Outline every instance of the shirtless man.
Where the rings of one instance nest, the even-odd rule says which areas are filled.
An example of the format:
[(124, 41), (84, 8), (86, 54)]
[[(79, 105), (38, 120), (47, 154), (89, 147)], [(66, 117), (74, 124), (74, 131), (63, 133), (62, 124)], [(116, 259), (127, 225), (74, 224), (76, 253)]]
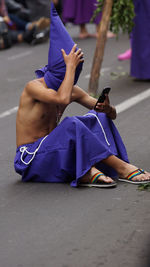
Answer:
[[(68, 56), (62, 48), (62, 52), (66, 66), (66, 72), (65, 77), (60, 87), (57, 92), (47, 87), (47, 86), (43, 78), (38, 79), (28, 82), (24, 89), (20, 99), (20, 103), (17, 115), (16, 126), (16, 132), (17, 152), (15, 160), (15, 168), (17, 172), (23, 176), (23, 181), (30, 181), (30, 180), (43, 182), (56, 182), (54, 180), (49, 179), (45, 180), (45, 168), (48, 168), (48, 172), (53, 176), (51, 159), (47, 166), (41, 167), (39, 176), (40, 178), (36, 179), (37, 175), (33, 171), (33, 169), (37, 170), (37, 166), (34, 168), (34, 163), (39, 160), (40, 152), (43, 146), (48, 146), (53, 147), (54, 143), (48, 144), (48, 138), (55, 134), (56, 138), (58, 137), (58, 128), (61, 127), (62, 122), (57, 126), (58, 122), (67, 106), (74, 101), (91, 110), (92, 110), (96, 103), (96, 99), (90, 96), (80, 88), (77, 86), (73, 86), (76, 68), (82, 60), (83, 54), (80, 48), (76, 51), (76, 46), (75, 44)], [(138, 184), (141, 183), (145, 183), (150, 181), (150, 173), (145, 172), (130, 164), (120, 159), (114, 155), (111, 155), (101, 161), (116, 171), (121, 180)], [(108, 186), (116, 186), (116, 182), (114, 182), (112, 178), (106, 176), (97, 169), (95, 165), (90, 167), (85, 174), (78, 180), (78, 184), (101, 186), (107, 187)], [(97, 105), (96, 109), (99, 114), (105, 113), (111, 120), (116, 118), (116, 109), (110, 105), (108, 97), (107, 95), (105, 102)], [(30, 146), (35, 145), (37, 141), (38, 143), (35, 147), (38, 151), (30, 151)], [(58, 180), (57, 182), (61, 182), (60, 175)], [(39, 165), (45, 160), (40, 160)], [(56, 167), (59, 173), (58, 165)], [(62, 135), (60, 132), (60, 139)], [(32, 175), (29, 175), (30, 171)], [(62, 180), (63, 182), (68, 180)], [(72, 127), (71, 123), (70, 127)]]

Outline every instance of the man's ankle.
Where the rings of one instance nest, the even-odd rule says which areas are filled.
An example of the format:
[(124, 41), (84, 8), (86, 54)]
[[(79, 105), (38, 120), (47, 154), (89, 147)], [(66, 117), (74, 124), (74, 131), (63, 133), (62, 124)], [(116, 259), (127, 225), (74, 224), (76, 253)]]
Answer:
[(128, 173), (129, 168), (129, 164), (125, 162), (123, 162), (120, 166), (119, 165), (117, 170), (115, 170), (119, 173), (117, 174), (122, 177), (123, 175), (123, 177), (127, 175)]

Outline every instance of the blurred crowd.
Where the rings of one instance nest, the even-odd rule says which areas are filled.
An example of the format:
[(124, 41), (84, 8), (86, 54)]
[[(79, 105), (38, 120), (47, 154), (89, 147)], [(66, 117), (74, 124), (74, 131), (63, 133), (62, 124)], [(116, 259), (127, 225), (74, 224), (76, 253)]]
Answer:
[[(49, 38), (50, 22), (50, 0), (0, 0), (0, 50), (11, 47), (13, 44), (25, 42), (34, 45), (45, 41)], [(126, 51), (122, 54), (118, 55), (118, 60), (126, 60), (131, 59), (131, 75), (141, 79), (150, 79), (150, 51), (149, 47), (150, 39), (150, 26), (149, 22), (150, 6), (150, 0), (133, 0), (135, 8), (134, 28), (133, 29), (130, 40), (131, 48)], [(51, 0), (55, 4), (57, 11), (61, 18), (64, 24), (71, 23), (78, 25), (79, 29), (78, 38), (83, 39), (91, 37), (97, 37), (97, 31), (99, 23), (101, 19), (101, 12), (94, 21), (95, 25), (95, 34), (90, 34), (87, 29), (86, 24), (89, 23), (96, 7), (97, 0)], [(108, 32), (106, 37), (114, 37), (114, 33)]]
[[(0, 0), (0, 49), (10, 48), (13, 44), (25, 42), (33, 45), (44, 41), (48, 39), (49, 35), (49, 29), (50, 21), (49, 17), (50, 9), (50, 0)], [(86, 27), (86, 24), (89, 23), (95, 9), (96, 0), (89, 0), (85, 1), (77, 0), (72, 0), (70, 5), (70, 0), (52, 0), (56, 7), (58, 13), (61, 17), (64, 24), (70, 22), (79, 25), (79, 38), (82, 39), (90, 37), (96, 37), (96, 29), (94, 34), (89, 34)], [(97, 28), (101, 18), (101, 13), (94, 22)]]
[(36, 44), (44, 41), (48, 39), (49, 35), (49, 29), (50, 21), (49, 17), (50, 9), (50, 0), (31, 0), (33, 1), (27, 0), (0, 0), (0, 49), (5, 49), (11, 47), (13, 44), (25, 42), (29, 44)]

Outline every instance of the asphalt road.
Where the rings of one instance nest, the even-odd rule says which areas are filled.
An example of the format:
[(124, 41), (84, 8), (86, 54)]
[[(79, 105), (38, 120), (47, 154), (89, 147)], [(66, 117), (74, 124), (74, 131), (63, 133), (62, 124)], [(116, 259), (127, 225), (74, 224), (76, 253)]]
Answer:
[[(33, 47), (22, 45), (16, 46), (9, 50), (0, 52), (0, 267), (97, 267), (101, 266), (108, 267), (149, 267), (150, 237), (149, 223), (150, 219), (149, 207), (150, 203), (150, 193), (145, 191), (139, 191), (137, 186), (119, 183), (117, 188), (108, 190), (96, 189), (74, 189), (66, 184), (35, 184), (31, 183), (25, 184), (20, 181), (20, 177), (13, 170), (13, 160), (16, 148), (15, 141), (15, 113), (2, 117), (3, 112), (10, 110), (18, 105), (20, 95), (24, 86), (29, 80), (34, 78), (34, 70), (47, 63), (48, 43)], [(112, 89), (110, 96), (112, 103), (116, 105), (150, 88), (150, 82), (137, 81), (129, 76), (130, 62), (117, 62), (117, 54), (128, 48), (129, 44), (128, 36), (120, 36), (119, 40), (109, 39), (106, 46), (99, 92), (105, 85), (110, 85)], [(119, 114), (116, 123), (126, 145), (131, 163), (150, 171), (150, 148), (149, 97), (136, 105)], [(81, 87), (87, 90), (93, 55), (95, 47), (95, 39), (81, 40), (76, 38), (79, 29), (68, 26), (70, 32), (85, 54), (84, 69), (79, 81)], [(85, 113), (86, 109), (76, 104), (71, 104), (64, 115), (80, 115)], [(94, 27), (88, 27), (93, 32)]]

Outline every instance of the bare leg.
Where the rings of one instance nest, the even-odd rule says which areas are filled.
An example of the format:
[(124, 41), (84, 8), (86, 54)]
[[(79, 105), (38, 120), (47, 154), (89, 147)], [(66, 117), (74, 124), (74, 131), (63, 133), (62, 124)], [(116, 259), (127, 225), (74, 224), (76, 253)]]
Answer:
[(0, 49), (4, 49), (5, 47), (4, 42), (1, 38), (0, 43)]
[(18, 37), (17, 38), (19, 43), (22, 43), (23, 41), (23, 35), (22, 34), (18, 34)]
[(80, 39), (84, 39), (89, 37), (89, 33), (88, 32), (85, 24), (81, 24), (80, 27), (80, 32), (79, 37)]
[(31, 22), (32, 23), (28, 23), (28, 30), (31, 30), (36, 26), (38, 30), (42, 30), (47, 28), (48, 26), (49, 28), (50, 23), (50, 19), (49, 18), (41, 17), (39, 20)]
[[(123, 161), (116, 157), (116, 156), (113, 155), (107, 158), (108, 159), (103, 160), (103, 164), (104, 163), (113, 168), (116, 170), (120, 178), (124, 178), (124, 179), (131, 173), (138, 169), (136, 166), (129, 164)], [(150, 180), (150, 173), (146, 172), (144, 173), (146, 174), (142, 174), (137, 176), (131, 179), (134, 181), (145, 181), (149, 182)]]

